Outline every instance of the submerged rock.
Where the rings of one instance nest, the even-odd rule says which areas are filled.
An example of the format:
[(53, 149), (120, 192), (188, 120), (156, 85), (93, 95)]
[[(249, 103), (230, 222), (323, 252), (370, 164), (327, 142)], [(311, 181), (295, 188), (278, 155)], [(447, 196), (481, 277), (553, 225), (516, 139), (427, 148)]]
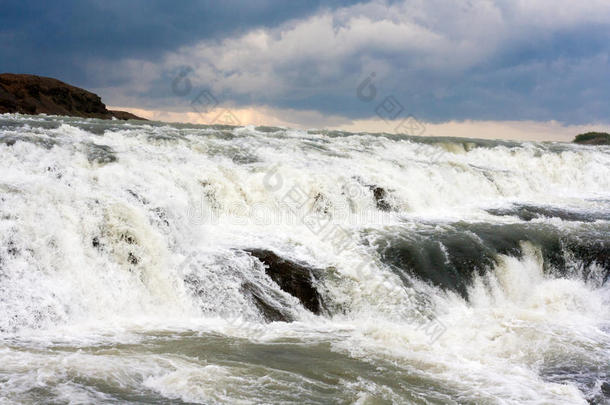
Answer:
[(610, 383), (606, 382), (603, 382), (601, 386), (601, 390), (605, 397), (606, 397), (610, 398)]
[(585, 222), (594, 222), (598, 220), (609, 220), (610, 217), (604, 212), (577, 211), (577, 210), (560, 207), (546, 206), (538, 206), (531, 204), (514, 204), (507, 208), (497, 208), (485, 209), (489, 213), (498, 216), (515, 216), (524, 221), (530, 221), (541, 218), (559, 218), (564, 221)]
[(262, 262), (265, 266), (265, 271), (268, 276), (279, 285), (282, 290), (299, 299), (303, 306), (315, 314), (320, 314), (323, 308), (323, 300), (314, 285), (321, 275), (321, 270), (313, 268), (282, 258), (272, 251), (261, 249), (246, 249), (245, 251)]
[(104, 145), (100, 145), (93, 143), (88, 143), (86, 147), (87, 158), (90, 163), (97, 163), (101, 165), (112, 163), (117, 161), (117, 157), (115, 152), (110, 146)]
[(411, 277), (415, 277), (446, 290), (456, 292), (468, 300), (474, 278), (496, 271), (497, 266), (503, 263), (501, 256), (523, 258), (525, 254), (537, 255), (543, 272), (554, 277), (571, 277), (578, 276), (592, 285), (601, 286), (610, 280), (610, 242), (605, 235), (604, 224), (588, 233), (566, 234), (565, 229), (551, 224), (531, 223), (519, 223), (501, 224), (456, 222), (440, 226), (426, 227), (416, 230), (401, 228), (387, 229), (385, 234), (374, 242), (382, 262), (390, 267), (403, 281), (406, 286), (411, 285)]
[(287, 312), (277, 308), (267, 302), (263, 297), (263, 295), (257, 286), (251, 283), (247, 282), (242, 285), (241, 289), (242, 293), (248, 296), (266, 320), (270, 322), (275, 322), (279, 321), (284, 322), (291, 322), (295, 319)]
[(388, 192), (384, 188), (377, 186), (372, 185), (368, 187), (373, 191), (373, 195), (378, 209), (384, 211), (390, 211), (392, 208), (388, 201)]

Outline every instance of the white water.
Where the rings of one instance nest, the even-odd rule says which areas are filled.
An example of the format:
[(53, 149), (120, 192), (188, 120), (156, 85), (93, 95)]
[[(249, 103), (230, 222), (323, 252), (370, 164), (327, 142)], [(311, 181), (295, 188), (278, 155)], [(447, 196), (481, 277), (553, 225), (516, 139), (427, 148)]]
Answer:
[[(486, 275), (475, 277), (468, 290), (468, 299), (415, 278), (406, 286), (388, 265), (375, 260), (363, 271), (358, 265), (377, 256), (371, 244), (388, 228), (417, 233), (422, 225), (455, 222), (519, 223), (515, 216), (493, 216), (484, 210), (522, 203), (604, 215), (590, 226), (607, 240), (610, 187), (610, 154), (608, 148), (567, 145), (457, 142), (446, 139), (431, 144), (377, 136), (318, 134), (289, 130), (262, 132), (254, 128), (179, 127), (8, 115), (0, 117), (0, 402), (160, 402), (164, 400), (210, 403), (350, 402), (367, 403), (586, 403), (586, 399), (604, 401), (601, 387), (610, 372), (610, 291), (600, 268), (586, 283), (578, 271), (569, 279), (545, 274), (540, 249), (525, 241), (522, 258), (502, 255)], [(262, 264), (239, 249), (268, 248), (284, 257), (328, 270), (318, 288), (329, 308), (327, 314), (315, 317), (265, 275)], [(308, 212), (313, 205), (332, 214), (331, 225), (340, 225), (352, 242), (350, 250), (337, 250), (321, 231), (317, 236), (284, 202), (290, 189), (309, 198), (300, 213)], [(268, 323), (240, 289), (245, 280), (261, 288), (269, 302), (290, 312), (297, 321)], [(533, 220), (572, 233), (582, 226), (556, 218)], [(386, 189), (391, 212), (377, 210), (373, 187)], [(432, 340), (422, 315), (431, 316), (447, 330)], [(94, 160), (94, 153), (106, 155), (99, 145), (109, 147), (117, 161)], [(582, 374), (584, 378), (560, 378), (559, 369)], [(184, 279), (197, 280), (197, 295)], [(104, 130), (103, 135), (88, 131), (88, 124)]]

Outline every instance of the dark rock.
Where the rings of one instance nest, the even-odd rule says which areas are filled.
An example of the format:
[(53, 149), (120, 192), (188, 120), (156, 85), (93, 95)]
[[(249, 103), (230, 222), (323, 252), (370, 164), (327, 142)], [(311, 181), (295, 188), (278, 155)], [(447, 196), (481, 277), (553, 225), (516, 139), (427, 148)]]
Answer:
[(387, 191), (383, 188), (378, 186), (372, 186), (374, 185), (368, 187), (373, 191), (373, 195), (376, 202), (376, 205), (379, 210), (386, 211), (390, 211), (392, 208), (387, 199), (388, 195)]
[(128, 262), (133, 265), (137, 265), (139, 262), (139, 260), (137, 256), (131, 252), (129, 252), (128, 255)]
[(601, 390), (605, 397), (610, 397), (610, 383), (606, 382), (603, 382), (601, 386)]
[(314, 286), (314, 283), (321, 277), (322, 270), (313, 268), (282, 258), (272, 251), (260, 249), (248, 249), (247, 252), (261, 261), (265, 266), (265, 271), (268, 276), (279, 285), (282, 290), (299, 299), (304, 307), (315, 314), (320, 314), (323, 308), (323, 302), (322, 298)]
[(145, 205), (149, 205), (149, 201), (145, 198), (141, 196), (132, 190), (130, 189), (125, 190), (133, 197), (141, 203)]
[(111, 119), (114, 117), (118, 119), (143, 119), (129, 113), (120, 111), (109, 111), (99, 96), (83, 89), (69, 85), (56, 79), (32, 75), (4, 73), (0, 75), (0, 113), (17, 113), (34, 115), (43, 113), (53, 115), (73, 116), (87, 118)]
[(17, 141), (17, 139), (16, 138), (8, 137), (2, 137), (1, 139), (0, 137), (0, 142), (5, 144), (8, 146), (13, 146)]
[(130, 245), (137, 244), (137, 241), (134, 236), (126, 232), (125, 233), (121, 233), (119, 236), (119, 240), (123, 241)]
[(9, 241), (7, 245), (7, 251), (9, 255), (14, 257), (18, 255), (19, 254), (19, 250), (14, 241), (10, 240)]
[(577, 135), (573, 141), (574, 143), (590, 145), (610, 145), (610, 134), (606, 133), (598, 132), (589, 132), (583, 134)]

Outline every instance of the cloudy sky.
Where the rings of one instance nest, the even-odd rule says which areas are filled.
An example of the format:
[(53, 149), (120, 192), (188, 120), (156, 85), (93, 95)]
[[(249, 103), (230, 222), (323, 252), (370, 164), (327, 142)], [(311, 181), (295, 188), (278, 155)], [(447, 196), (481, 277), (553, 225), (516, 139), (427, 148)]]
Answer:
[(0, 1), (0, 71), (51, 76), (98, 93), (107, 105), (131, 110), (161, 120), (203, 122), (219, 121), (304, 127), (322, 127), (391, 132), (420, 132), (427, 135), (568, 139), (581, 129), (608, 129), (610, 117), (610, 0), (372, 0), (368, 1), (320, 0), (181, 1), (123, 0)]

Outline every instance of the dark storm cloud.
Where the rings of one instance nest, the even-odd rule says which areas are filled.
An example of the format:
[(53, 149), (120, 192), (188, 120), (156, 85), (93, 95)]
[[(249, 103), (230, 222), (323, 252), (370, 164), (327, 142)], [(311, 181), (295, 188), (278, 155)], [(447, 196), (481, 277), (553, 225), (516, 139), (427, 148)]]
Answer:
[[(99, 92), (109, 104), (162, 110), (189, 111), (189, 102), (172, 93), (170, 83), (184, 66), (192, 68), (189, 78), (195, 86), (212, 90), (218, 99), (235, 106), (265, 106), (278, 109), (309, 110), (351, 118), (375, 117), (375, 107), (387, 96), (394, 96), (407, 112), (432, 121), (458, 119), (515, 120), (558, 120), (569, 123), (610, 121), (610, 4), (604, 0), (539, 0), (528, 2), (501, 0), (317, 1), (229, 1), (175, 2), (129, 1), (1, 2), (0, 29), (0, 70), (50, 75)], [(369, 104), (356, 97), (356, 86), (373, 71), (379, 97)]]
[(140, 58), (154, 61), (164, 52), (205, 39), (223, 38), (228, 35), (237, 35), (259, 26), (275, 26), (289, 19), (306, 16), (328, 7), (334, 7), (354, 2), (343, 0), (326, 1), (318, 0), (293, 1), (271, 0), (254, 0), (248, 1), (226, 0), (183, 1), (137, 0), (126, 1), (112, 0), (87, 1), (77, 0), (44, 1), (40, 0), (11, 1), (1, 0), (0, 5), (0, 67), (1, 71), (22, 72), (54, 76), (86, 86), (101, 87), (100, 79), (112, 81), (112, 77), (95, 77), (95, 83), (90, 80), (85, 68), (89, 60), (115, 61), (125, 58)]

